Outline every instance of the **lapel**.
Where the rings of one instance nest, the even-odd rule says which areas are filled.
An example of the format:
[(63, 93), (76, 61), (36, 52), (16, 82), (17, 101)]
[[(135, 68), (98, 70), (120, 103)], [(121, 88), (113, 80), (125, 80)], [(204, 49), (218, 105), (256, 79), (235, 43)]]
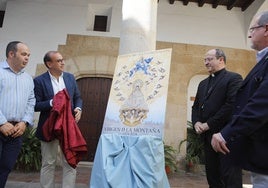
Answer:
[(66, 75), (64, 71), (63, 73), (63, 78), (65, 85), (66, 88), (69, 94), (70, 94), (71, 89), (72, 87), (70, 83), (69, 78), (67, 75), (67, 73)]
[[(218, 84), (222, 81), (224, 76), (225, 76), (227, 72), (226, 70), (222, 70), (224, 71), (222, 72), (217, 76), (213, 79), (215, 79), (213, 85), (211, 85), (211, 87), (207, 90), (205, 90), (206, 94), (203, 96), (205, 96), (204, 100), (206, 100), (211, 94), (215, 89)], [(209, 83), (209, 78), (206, 85), (207, 85), (207, 88)]]
[(209, 77), (207, 77), (205, 81), (206, 81), (204, 85), (203, 94), (203, 96), (206, 96), (207, 94), (208, 89), (209, 85)]
[(50, 76), (48, 72), (46, 72), (46, 74), (44, 76), (44, 82), (46, 83), (44, 83), (46, 87), (46, 89), (48, 93), (48, 95), (53, 97), (54, 95), (53, 86), (52, 85)]

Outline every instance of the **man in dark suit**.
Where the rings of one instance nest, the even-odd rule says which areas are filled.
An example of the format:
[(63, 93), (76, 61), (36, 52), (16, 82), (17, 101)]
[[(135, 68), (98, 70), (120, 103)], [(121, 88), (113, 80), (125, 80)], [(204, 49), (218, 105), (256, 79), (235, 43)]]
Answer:
[(227, 126), (218, 133), (213, 135), (211, 144), (215, 151), (230, 155), (234, 157), (235, 161), (239, 163), (243, 168), (252, 172), (252, 183), (254, 188), (268, 188), (268, 10), (255, 16), (253, 20), (252, 25), (249, 30), (249, 37), (251, 40), (251, 48), (257, 51), (257, 63), (249, 73), (243, 82), (241, 87), (238, 92), (236, 101), (235, 110), (232, 120)]
[[(46, 142), (43, 135), (42, 128), (46, 120), (49, 118), (50, 112), (53, 106), (53, 98), (60, 90), (66, 89), (70, 97), (71, 104), (71, 108), (73, 112), (76, 123), (79, 121), (81, 117), (82, 101), (78, 87), (75, 79), (73, 75), (64, 71), (64, 67), (65, 63), (62, 56), (59, 52), (55, 51), (50, 51), (45, 54), (43, 61), (48, 70), (47, 72), (35, 78), (34, 81), (35, 89), (34, 89), (36, 100), (35, 111), (41, 112), (40, 113), (36, 136), (41, 140), (42, 164), (40, 175), (40, 182), (42, 187), (54, 187), (54, 181), (55, 175), (54, 175), (59, 144), (59, 140), (55, 139), (50, 142)], [(63, 178), (62, 187), (67, 188), (75, 188), (76, 169), (72, 168), (66, 161), (62, 153)]]
[(201, 137), (204, 141), (205, 164), (207, 180), (210, 188), (242, 188), (242, 178), (241, 169), (229, 165), (226, 157), (222, 154), (215, 152), (211, 146), (211, 139), (213, 134), (221, 130), (227, 123), (230, 119), (232, 114), (234, 101), (235, 101), (235, 95), (242, 81), (241, 75), (225, 70), (226, 62), (226, 57), (223, 51), (219, 49), (212, 49), (207, 52), (205, 56), (204, 63), (209, 73), (209, 77), (200, 82), (192, 109), (192, 123), (197, 134), (201, 134)]

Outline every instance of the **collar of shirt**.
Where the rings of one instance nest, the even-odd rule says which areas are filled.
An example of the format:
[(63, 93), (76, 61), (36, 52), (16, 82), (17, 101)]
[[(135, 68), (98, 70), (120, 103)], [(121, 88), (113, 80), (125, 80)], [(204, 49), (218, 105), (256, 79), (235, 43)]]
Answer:
[[(48, 72), (49, 74), (51, 79), (55, 79), (57, 78), (53, 76), (50, 72), (49, 70)], [(59, 76), (62, 77), (63, 77), (63, 73)]]
[(25, 72), (25, 70), (23, 69), (17, 73), (14, 72), (7, 62), (8, 61), (3, 61), (5, 62), (1, 62), (1, 64), (0, 64), (3, 69), (11, 69), (9, 70), (15, 74), (21, 74)]
[(263, 58), (268, 51), (268, 47), (267, 47), (262, 50), (258, 52), (257, 51), (256, 57), (257, 63)]
[(63, 77), (63, 72), (59, 78), (59, 79), (58, 81), (56, 77), (54, 77), (48, 70), (48, 72), (50, 76), (51, 81), (54, 93), (55, 94), (64, 89), (65, 87), (65, 85)]

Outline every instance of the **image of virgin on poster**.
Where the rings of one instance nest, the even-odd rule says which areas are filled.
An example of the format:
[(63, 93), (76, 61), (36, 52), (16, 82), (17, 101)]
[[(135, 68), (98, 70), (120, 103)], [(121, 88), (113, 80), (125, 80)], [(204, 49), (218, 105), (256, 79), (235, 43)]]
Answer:
[(171, 49), (164, 49), (151, 52), (130, 54), (119, 56), (117, 61), (109, 98), (102, 131), (102, 134), (114, 134), (135, 136), (144, 135), (150, 135), (160, 137), (162, 138), (165, 119), (166, 106), (171, 56)]

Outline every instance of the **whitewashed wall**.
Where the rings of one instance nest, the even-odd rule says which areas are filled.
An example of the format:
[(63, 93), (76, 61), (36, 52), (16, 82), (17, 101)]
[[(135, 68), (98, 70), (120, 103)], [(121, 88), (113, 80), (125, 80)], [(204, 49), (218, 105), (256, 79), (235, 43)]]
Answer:
[[(56, 50), (59, 44), (65, 44), (67, 34), (74, 34), (119, 37), (120, 33), (121, 13), (122, 0), (33, 0), (7, 0), (6, 7), (6, 12), (3, 26), (0, 30), (0, 60), (5, 60), (5, 49), (8, 42), (14, 40), (21, 40), (28, 44), (32, 52), (30, 64), (27, 68), (28, 73), (35, 75), (36, 64), (41, 63), (44, 53), (49, 50)], [(167, 0), (160, 0), (158, 7), (158, 12), (157, 41), (163, 41), (196, 44), (210, 45), (235, 48), (248, 49), (247, 32), (252, 17), (262, 4), (263, 0), (259, 0), (252, 5), (247, 11), (243, 12), (238, 8), (234, 8), (230, 11), (224, 7), (220, 7), (213, 9), (209, 4), (201, 8), (195, 3), (191, 3), (187, 6), (183, 6), (182, 2), (176, 1), (174, 5), (170, 5)], [(87, 30), (90, 19), (88, 14), (89, 6), (94, 9), (101, 6), (112, 7), (110, 32), (95, 32)]]

